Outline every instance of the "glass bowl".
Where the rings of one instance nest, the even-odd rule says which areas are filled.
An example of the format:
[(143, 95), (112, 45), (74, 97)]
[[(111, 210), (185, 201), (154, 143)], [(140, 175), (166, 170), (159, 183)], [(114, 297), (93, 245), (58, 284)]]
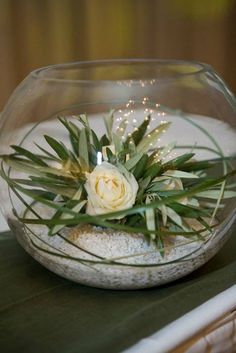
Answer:
[(52, 271), (68, 279), (91, 286), (115, 289), (136, 289), (160, 285), (187, 275), (205, 263), (215, 255), (229, 237), (235, 220), (236, 196), (235, 190), (236, 112), (235, 98), (226, 85), (209, 65), (196, 62), (159, 60), (133, 60), (79, 62), (51, 66), (33, 71), (14, 91), (1, 115), (0, 143), (1, 163), (1, 203), (2, 211), (12, 231), (23, 248), (39, 262)]

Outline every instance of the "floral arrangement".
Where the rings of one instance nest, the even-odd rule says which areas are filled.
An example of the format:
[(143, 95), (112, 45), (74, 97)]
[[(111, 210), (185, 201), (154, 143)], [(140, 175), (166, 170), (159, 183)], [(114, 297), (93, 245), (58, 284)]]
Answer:
[[(174, 142), (162, 147), (156, 147), (156, 143), (160, 136), (168, 130), (171, 122), (163, 122), (149, 132), (151, 115), (147, 116), (137, 128), (127, 135), (125, 119), (121, 121), (118, 127), (114, 129), (114, 118), (112, 110), (104, 119), (107, 134), (99, 137), (91, 127), (86, 115), (76, 116), (76, 122), (61, 116), (59, 120), (67, 131), (70, 147), (50, 136), (44, 135), (48, 148), (37, 145), (39, 153), (33, 153), (19, 145), (10, 146), (15, 151), (11, 154), (1, 156), (2, 162), (1, 175), (15, 194), (25, 206), (26, 211), (20, 215), (15, 211), (16, 216), (24, 225), (35, 224), (47, 226), (49, 237), (57, 234), (65, 227), (72, 227), (86, 224), (133, 233), (141, 233), (150, 241), (156, 242), (158, 251), (164, 254), (164, 240), (170, 236), (180, 236), (202, 240), (209, 236), (220, 221), (217, 217), (218, 210), (223, 207), (222, 201), (236, 196), (232, 184), (225, 184), (235, 173), (228, 158), (224, 157), (219, 148), (215, 150), (217, 158), (206, 160), (195, 160), (194, 147), (189, 152), (181, 154), (174, 158), (170, 158), (171, 152), (178, 147)], [(42, 217), (33, 206), (40, 203), (53, 210), (53, 215), (46, 218)], [(10, 174), (11, 168), (28, 174), (28, 178), (12, 178)], [(207, 171), (223, 165), (222, 176), (214, 178)], [(6, 164), (9, 168), (8, 174), (5, 169)], [(206, 132), (211, 140), (214, 139)]]

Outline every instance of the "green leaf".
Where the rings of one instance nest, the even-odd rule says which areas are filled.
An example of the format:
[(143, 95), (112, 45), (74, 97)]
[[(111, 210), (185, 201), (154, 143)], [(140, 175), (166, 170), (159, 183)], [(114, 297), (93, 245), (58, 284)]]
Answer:
[(181, 165), (181, 170), (189, 172), (201, 171), (207, 169), (211, 168), (216, 164), (208, 161), (192, 161), (194, 162), (190, 162), (183, 164), (185, 165)]
[(93, 143), (93, 139), (92, 130), (91, 130), (87, 115), (86, 114), (82, 114), (77, 117), (77, 118), (81, 123), (84, 127), (87, 135), (87, 139), (90, 143), (91, 144)]
[(141, 159), (140, 159), (136, 165), (134, 171), (133, 169), (133, 173), (136, 179), (138, 179), (142, 177), (145, 171), (145, 170), (147, 163), (148, 159), (148, 155), (146, 154), (144, 154)]
[(135, 167), (140, 160), (143, 156), (143, 153), (137, 153), (137, 154), (130, 158), (125, 164), (126, 169), (129, 170), (130, 170)]
[(189, 218), (196, 218), (196, 219), (200, 217), (208, 217), (210, 214), (210, 210), (209, 210), (206, 208), (200, 208), (188, 205), (184, 205), (180, 203), (175, 202), (171, 204), (171, 207), (179, 216)]
[(109, 147), (106, 147), (106, 153), (107, 159), (109, 163), (114, 164), (116, 160), (116, 159), (115, 155), (114, 155)]
[(106, 135), (105, 134), (101, 137), (100, 142), (101, 147), (103, 147), (111, 144), (110, 143), (110, 142)]
[(77, 157), (79, 156), (79, 143), (78, 139), (76, 139), (71, 135), (69, 136), (72, 148), (74, 152)]
[(167, 207), (166, 205), (162, 205), (158, 207), (157, 207), (160, 211), (161, 213), (163, 225), (166, 226), (167, 222)]
[(87, 116), (86, 114), (79, 114), (81, 115), (77, 116), (78, 121), (82, 123), (81, 124), (86, 128), (87, 127), (89, 127)]
[[(74, 195), (71, 200), (73, 201), (77, 200), (78, 202), (76, 205), (71, 208), (71, 210), (77, 213), (81, 212), (80, 211), (87, 202), (87, 200), (83, 200), (81, 201), (82, 190), (81, 186), (79, 189)], [(62, 220), (68, 219), (72, 219), (73, 217), (69, 214), (65, 212), (62, 213), (59, 209), (59, 211), (57, 211), (54, 218)], [(62, 225), (57, 225), (50, 229), (49, 234), (49, 235), (53, 235), (57, 233), (64, 227), (63, 223)], [(69, 206), (67, 203), (67, 207)], [(62, 209), (63, 211), (63, 208)]]
[(127, 118), (123, 119), (116, 130), (116, 135), (120, 138), (122, 138), (125, 134), (126, 129), (127, 125), (127, 119), (125, 119)]
[[(32, 181), (40, 182), (44, 183), (44, 182), (48, 184), (49, 185), (51, 184), (61, 186), (68, 187), (68, 180), (67, 180), (64, 178), (59, 178), (56, 176), (52, 175), (48, 175), (43, 177), (33, 176), (29, 176)], [(69, 182), (71, 187), (72, 185), (77, 186), (77, 182), (73, 182), (71, 179)], [(16, 182), (16, 180), (19, 181), (24, 179), (14, 179)]]
[(88, 134), (89, 137), (91, 134), (91, 129), (89, 124), (88, 119), (86, 114), (82, 114), (78, 116), (76, 116), (76, 117), (78, 121), (82, 124)]
[(79, 148), (79, 139), (80, 129), (74, 124), (68, 120), (64, 118), (59, 118), (59, 121), (64, 125), (67, 130), (69, 134), (69, 138), (71, 143), (71, 145), (76, 156), (78, 156)]
[(74, 124), (68, 120), (64, 118), (59, 117), (59, 121), (63, 124), (68, 131), (71, 136), (76, 140), (78, 140), (79, 135), (80, 133), (80, 129)]
[(167, 144), (164, 148), (163, 147), (159, 153), (160, 158), (163, 159), (175, 148), (176, 144), (176, 142), (172, 142), (172, 143)]
[(160, 160), (158, 153), (159, 153), (159, 149), (157, 148), (156, 150), (155, 148), (151, 154), (149, 154), (148, 164), (146, 165), (150, 166), (155, 163), (159, 162)]
[[(0, 176), (7, 182), (9, 186), (12, 190), (17, 189), (17, 190), (33, 199), (35, 201), (41, 203), (50, 207), (57, 210), (62, 208), (58, 204), (52, 201), (53, 200), (55, 199), (55, 194), (50, 193), (39, 189), (28, 189), (23, 187), (17, 183), (12, 180), (14, 179), (9, 178), (7, 174), (5, 172), (2, 165), (2, 167), (0, 171)], [(64, 208), (67, 212), (73, 214), (71, 215), (76, 215), (74, 212), (69, 209), (65, 208)]]
[(112, 142), (112, 136), (113, 122), (114, 118), (113, 113), (114, 115), (114, 110), (111, 110), (109, 114), (103, 117), (107, 133), (107, 135), (109, 140), (109, 144), (113, 143)]
[(10, 156), (2, 156), (3, 161), (10, 167), (14, 169), (15, 170), (22, 172), (27, 173), (27, 172), (34, 175), (44, 176), (44, 173), (39, 170), (39, 169), (35, 167), (35, 165), (31, 163), (27, 163), (26, 161), (20, 160), (17, 159)]
[(86, 133), (86, 129), (84, 127), (81, 131), (79, 141), (79, 157), (81, 166), (84, 171), (89, 171), (89, 160), (88, 145)]
[(134, 140), (130, 137), (127, 143), (126, 142), (126, 147), (127, 147), (129, 151), (129, 155), (132, 157), (137, 154), (137, 150)]
[[(155, 213), (154, 209), (148, 209), (145, 211), (146, 219), (146, 225), (148, 230), (151, 231), (155, 231), (156, 229), (155, 217)], [(156, 234), (154, 233), (150, 233), (150, 237), (153, 239), (157, 238), (156, 237)], [(149, 204), (150, 202), (150, 198), (148, 195), (146, 198), (146, 204)]]
[(145, 192), (147, 188), (150, 183), (151, 179), (152, 178), (149, 177), (145, 178), (140, 180), (142, 181), (139, 181), (139, 187), (137, 195), (137, 201), (136, 203), (138, 204), (142, 202), (142, 199)]
[(119, 136), (118, 135), (113, 133), (112, 136), (114, 137), (112, 138), (115, 148), (115, 152), (117, 156), (123, 149), (123, 145), (121, 140)]
[(200, 178), (197, 175), (192, 173), (180, 171), (178, 170), (168, 170), (162, 175), (176, 178), (191, 178), (189, 179), (197, 178), (195, 179)]
[[(131, 137), (134, 142), (136, 146), (140, 143), (145, 134), (147, 130), (148, 124), (149, 126), (151, 116), (149, 114), (144, 120), (140, 126), (135, 129), (135, 130), (131, 135)], [(128, 137), (127, 142), (129, 139)]]
[[(207, 190), (203, 192), (201, 192), (196, 194), (196, 197), (201, 198), (218, 199), (219, 195), (221, 191), (219, 190)], [(223, 199), (227, 199), (236, 197), (236, 192), (234, 191), (225, 191), (224, 190)]]
[(61, 160), (57, 157), (45, 149), (41, 147), (41, 146), (36, 143), (35, 144), (45, 155), (45, 159), (46, 157), (47, 156), (53, 160), (58, 161), (60, 162)]
[(72, 174), (71, 176), (70, 173), (66, 172), (62, 169), (46, 167), (39, 167), (37, 168), (39, 172), (43, 172), (45, 174), (51, 174), (55, 176), (68, 178), (72, 178)]
[(24, 148), (19, 146), (13, 145), (10, 146), (18, 153), (18, 154), (23, 156), (27, 158), (37, 164), (43, 166), (47, 166), (47, 162), (46, 164), (42, 159), (43, 158), (38, 157), (37, 154), (32, 153)]
[(122, 174), (124, 175), (127, 180), (131, 179), (130, 178), (131, 173), (126, 169), (124, 165), (118, 162), (117, 163), (117, 167)]
[(167, 217), (168, 217), (176, 224), (182, 228), (183, 228), (182, 218), (180, 216), (173, 208), (169, 207), (166, 206)]
[(163, 164), (162, 167), (163, 172), (168, 170), (177, 169), (182, 169), (182, 165), (185, 163), (195, 155), (194, 153), (186, 153), (182, 155)]
[(93, 142), (94, 147), (96, 151), (97, 152), (101, 151), (102, 147), (96, 134), (93, 130), (91, 130)]
[(137, 226), (141, 223), (143, 222), (143, 217), (139, 214), (134, 215), (129, 217), (127, 217), (127, 223), (125, 223), (129, 226)]
[(212, 225), (211, 227), (204, 219), (200, 217), (200, 218), (197, 219), (199, 223), (201, 223), (206, 229), (206, 231), (207, 229), (209, 233), (212, 233), (213, 231)]
[(150, 149), (154, 147), (154, 146), (157, 142), (158, 138), (165, 132), (170, 125), (172, 123), (168, 122), (166, 123), (161, 124), (154, 129), (143, 138), (137, 146), (137, 152), (141, 152), (145, 153), (149, 151)]
[(159, 163), (155, 163), (157, 164), (153, 164), (148, 168), (147, 168), (144, 174), (144, 177), (150, 176), (151, 178), (152, 179), (157, 176), (161, 169), (161, 164)]
[(44, 137), (47, 142), (50, 146), (62, 160), (67, 160), (69, 156), (66, 147), (61, 143), (60, 143), (52, 137), (47, 135), (44, 135)]
[(98, 163), (98, 153), (102, 153), (98, 151), (97, 151), (93, 145), (90, 145), (89, 148), (89, 159), (90, 163), (94, 168)]
[(73, 121), (68, 121), (70, 127), (74, 132), (75, 137), (79, 138), (79, 137), (81, 130)]
[[(43, 187), (42, 184), (38, 184), (38, 186), (40, 186), (44, 188), (46, 190), (50, 192), (55, 194), (56, 195), (60, 195), (64, 197), (66, 197), (70, 199), (73, 195), (75, 191), (76, 190), (66, 187), (62, 187), (46, 185), (44, 183)], [(37, 186), (37, 183), (35, 183), (35, 186)]]
[(40, 187), (44, 190), (50, 191), (51, 192), (57, 195), (61, 195), (68, 198), (72, 198), (75, 192), (75, 189), (67, 187), (69, 186), (67, 185), (59, 184), (59, 185), (55, 183), (44, 181), (33, 180), (23, 179), (12, 179), (16, 182), (22, 185), (33, 186)]

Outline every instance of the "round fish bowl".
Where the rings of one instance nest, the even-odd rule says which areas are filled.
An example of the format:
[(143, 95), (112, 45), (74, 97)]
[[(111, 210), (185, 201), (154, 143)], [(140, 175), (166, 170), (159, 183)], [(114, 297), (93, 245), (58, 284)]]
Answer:
[(43, 68), (32, 72), (15, 90), (2, 113), (0, 135), (2, 212), (18, 241), (28, 253), (50, 270), (73, 281), (96, 287), (116, 289), (137, 289), (161, 285), (187, 275), (205, 263), (216, 254), (231, 234), (236, 215), (235, 168), (236, 140), (235, 98), (223, 81), (209, 65), (195, 62), (150, 60), (114, 60), (64, 64)]

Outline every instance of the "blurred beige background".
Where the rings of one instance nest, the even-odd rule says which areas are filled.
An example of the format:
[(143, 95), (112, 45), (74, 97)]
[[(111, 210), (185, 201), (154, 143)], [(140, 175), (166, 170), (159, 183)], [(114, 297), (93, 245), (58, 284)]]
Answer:
[(0, 0), (0, 109), (2, 108), (10, 94), (19, 82), (31, 71), (39, 67), (62, 62), (72, 61), (117, 58), (155, 58), (178, 59), (193, 59), (211, 64), (228, 83), (234, 92), (236, 91), (236, 0), (231, 0)]

